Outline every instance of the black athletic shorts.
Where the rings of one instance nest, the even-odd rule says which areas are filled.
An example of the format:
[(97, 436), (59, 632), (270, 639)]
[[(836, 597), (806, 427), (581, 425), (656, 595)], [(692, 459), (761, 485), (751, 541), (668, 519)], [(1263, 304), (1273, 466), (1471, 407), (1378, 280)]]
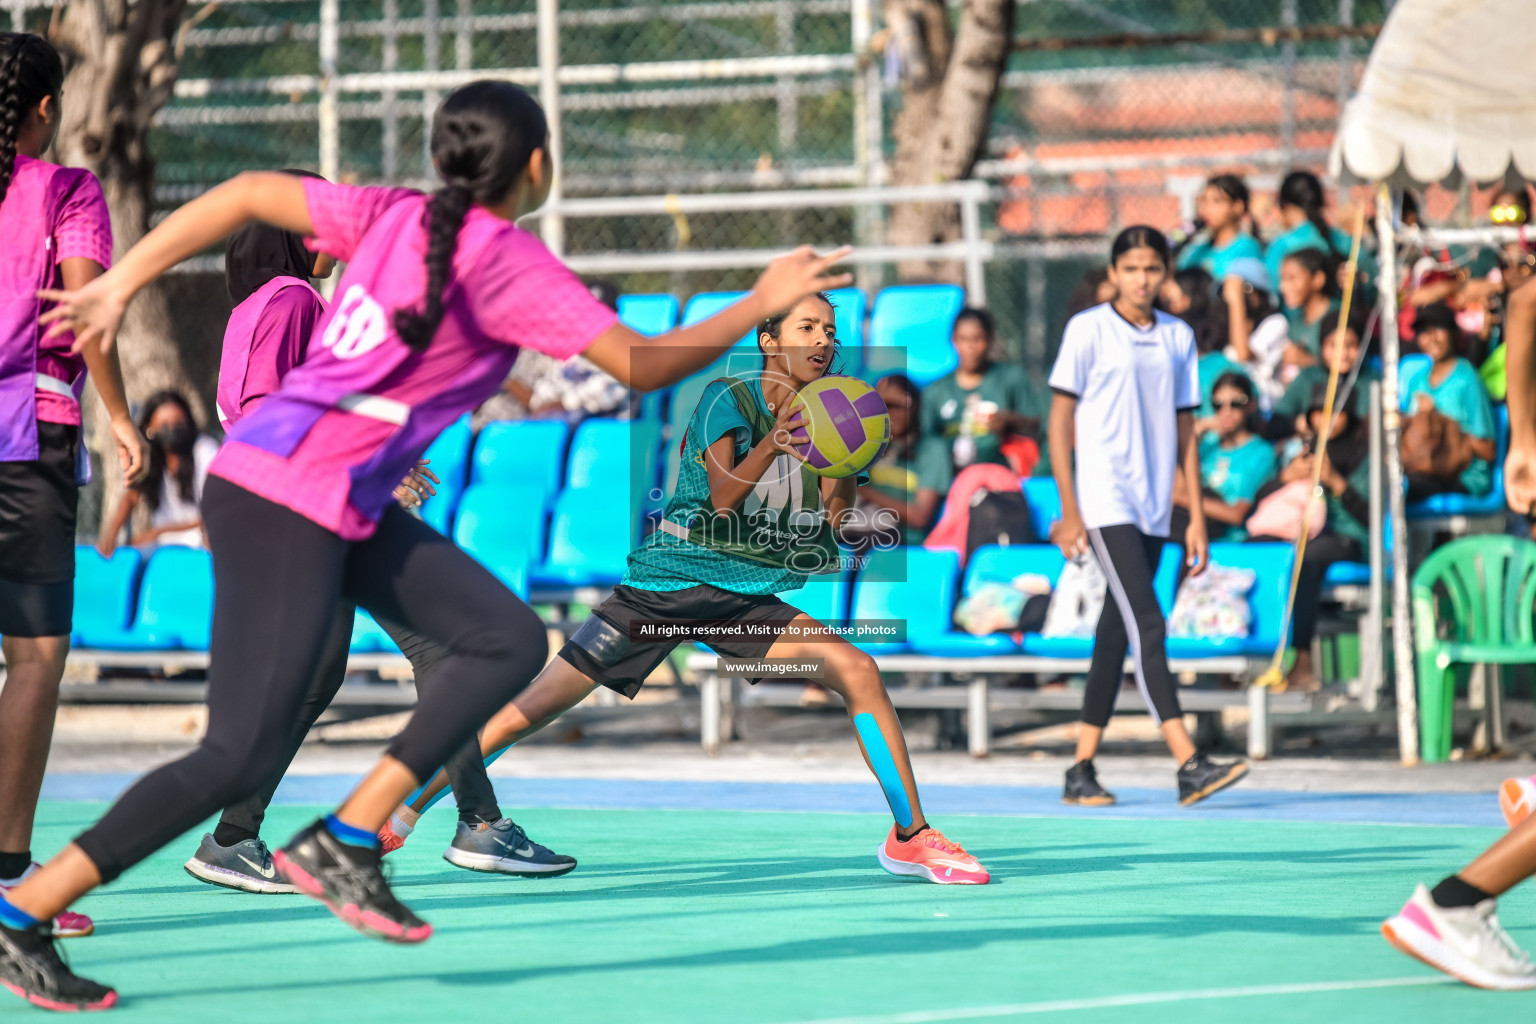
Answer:
[(763, 633), (710, 640), (707, 646), (725, 657), (760, 658), (772, 647), (789, 623), (802, 612), (773, 595), (761, 596), (743, 595), (704, 584), (677, 591), (651, 591), (619, 585), (561, 649), (558, 655), (595, 681), (633, 699), (646, 679), (683, 639), (637, 640), (633, 633), (647, 622), (727, 622), (767, 626)]
[(60, 636), (72, 631), (74, 556), (77, 499), (76, 466), (80, 427), (39, 421), (39, 458), (31, 461), (0, 462), (0, 634), (21, 637)]

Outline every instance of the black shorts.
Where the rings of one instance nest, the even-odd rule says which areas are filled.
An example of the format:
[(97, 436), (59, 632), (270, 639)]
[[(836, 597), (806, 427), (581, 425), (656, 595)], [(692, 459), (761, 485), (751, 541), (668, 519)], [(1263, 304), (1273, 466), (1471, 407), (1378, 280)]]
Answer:
[(558, 655), (590, 678), (632, 699), (646, 679), (683, 639), (635, 640), (631, 631), (637, 622), (718, 622), (751, 623), (769, 627), (761, 634), (708, 641), (709, 648), (726, 657), (759, 658), (765, 655), (792, 620), (803, 613), (774, 595), (760, 596), (744, 595), (703, 584), (678, 591), (651, 591), (619, 585), (563, 647)]
[(68, 635), (72, 625), (74, 562), (77, 499), (76, 466), (80, 427), (39, 421), (39, 458), (31, 461), (0, 462), (0, 634), (23, 637)]

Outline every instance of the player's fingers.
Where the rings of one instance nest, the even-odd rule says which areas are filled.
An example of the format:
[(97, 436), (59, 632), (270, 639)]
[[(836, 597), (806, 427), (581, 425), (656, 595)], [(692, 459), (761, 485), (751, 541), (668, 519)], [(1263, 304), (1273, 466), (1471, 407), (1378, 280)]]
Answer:
[(823, 276), (817, 279), (817, 291), (827, 291), (847, 287), (853, 284), (855, 278), (852, 273), (843, 273), (843, 274)]
[(424, 468), (420, 470), (421, 475), (435, 484), (440, 484), (441, 480), (430, 470)]
[(853, 251), (853, 246), (845, 245), (818, 258), (813, 264), (815, 271), (819, 274), (849, 256)]

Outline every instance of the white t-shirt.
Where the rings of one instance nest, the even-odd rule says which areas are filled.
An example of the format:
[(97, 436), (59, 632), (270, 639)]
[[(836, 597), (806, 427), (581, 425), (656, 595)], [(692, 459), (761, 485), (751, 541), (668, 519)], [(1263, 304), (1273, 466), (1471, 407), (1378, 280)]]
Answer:
[(1078, 399), (1075, 420), (1075, 477), (1078, 501), (1085, 526), (1091, 529), (1130, 523), (1147, 535), (1167, 537), (1170, 526), (1173, 481), (1178, 462), (1176, 413), (1197, 408), (1201, 401), (1194, 336), (1186, 322), (1157, 310), (1154, 324), (1144, 329), (1133, 325), (1107, 303), (1082, 312), (1069, 321), (1048, 383), (1052, 389)]
[[(219, 442), (203, 434), (195, 441), (193, 451), (194, 477), (194, 499), (189, 502), (183, 498), (173, 478), (168, 474), (161, 480), (160, 505), (151, 516), (151, 527), (198, 521), (202, 518), (199, 505), (209, 465), (219, 448)], [(200, 527), (161, 534), (156, 540), (154, 546), (176, 545), (199, 548), (204, 547), (204, 537)]]
[[(1252, 359), (1242, 364), (1256, 385), (1261, 408), (1267, 414), (1297, 374), (1298, 368), (1293, 365), (1283, 365), (1281, 361), (1289, 341), (1289, 325), (1284, 316), (1277, 313), (1264, 318), (1250, 333), (1249, 343)], [(1228, 358), (1238, 362), (1237, 352), (1231, 345), (1224, 350)]]

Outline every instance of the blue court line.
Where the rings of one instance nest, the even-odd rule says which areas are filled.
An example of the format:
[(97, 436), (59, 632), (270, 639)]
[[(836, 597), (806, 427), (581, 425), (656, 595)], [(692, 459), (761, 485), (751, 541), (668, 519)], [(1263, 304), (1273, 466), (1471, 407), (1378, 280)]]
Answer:
[[(933, 816), (972, 815), (1280, 821), (1307, 823), (1484, 826), (1503, 826), (1494, 793), (1332, 793), (1235, 787), (1190, 810), (1178, 807), (1173, 789), (1117, 789), (1118, 806), (1088, 810), (1061, 805), (1059, 787), (929, 785), (921, 788), (925, 811)], [(872, 779), (867, 783), (804, 783), (657, 781), (546, 778), (530, 779), (495, 778), (498, 796), (507, 810), (536, 807), (635, 810), (733, 810), (740, 811), (889, 813), (878, 784)], [(57, 801), (108, 801), (138, 777), (119, 773), (50, 773), (45, 779), (42, 798)], [(274, 801), (281, 804), (321, 806), (339, 803), (357, 782), (356, 777), (335, 775), (285, 777)]]

